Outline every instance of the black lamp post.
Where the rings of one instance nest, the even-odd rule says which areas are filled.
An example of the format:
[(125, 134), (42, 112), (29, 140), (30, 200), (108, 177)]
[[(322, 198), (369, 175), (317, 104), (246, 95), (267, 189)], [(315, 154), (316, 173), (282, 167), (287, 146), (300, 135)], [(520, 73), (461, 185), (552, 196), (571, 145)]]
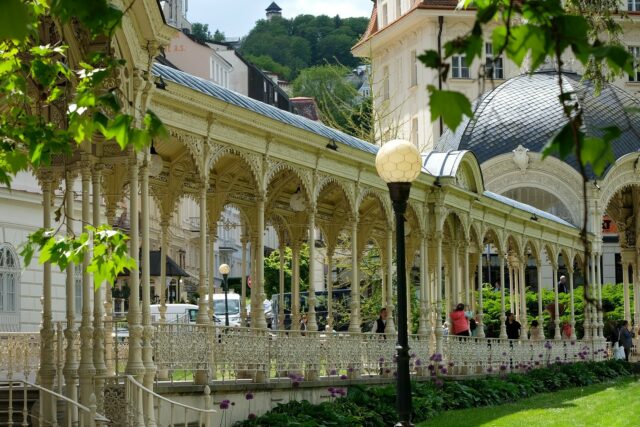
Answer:
[(412, 182), (418, 177), (422, 166), (421, 157), (417, 147), (408, 141), (402, 140), (393, 140), (384, 144), (377, 154), (376, 159), (376, 167), (379, 175), (388, 185), (395, 215), (396, 227), (397, 288), (398, 339), (396, 347), (397, 367), (397, 408), (399, 420), (396, 426), (411, 426), (412, 402), (409, 365), (409, 354), (407, 320), (407, 301), (406, 284), (404, 216)]
[(228, 287), (227, 278), (230, 271), (230, 267), (226, 264), (221, 264), (219, 267), (219, 272), (223, 278), (223, 288), (225, 299), (224, 298), (225, 304), (225, 326), (228, 327), (229, 325), (228, 298), (227, 300), (228, 291)]

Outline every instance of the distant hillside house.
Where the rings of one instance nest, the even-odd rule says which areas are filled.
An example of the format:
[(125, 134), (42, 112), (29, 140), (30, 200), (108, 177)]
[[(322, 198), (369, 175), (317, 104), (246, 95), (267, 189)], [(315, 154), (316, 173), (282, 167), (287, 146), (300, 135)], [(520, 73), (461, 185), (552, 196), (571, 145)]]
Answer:
[(185, 34), (180, 32), (174, 38), (165, 52), (166, 59), (177, 68), (184, 71), (254, 99), (287, 111), (291, 110), (289, 98), (286, 92), (278, 86), (278, 80), (274, 79), (246, 60), (234, 49), (223, 43), (212, 43), (201, 44), (195, 41)]

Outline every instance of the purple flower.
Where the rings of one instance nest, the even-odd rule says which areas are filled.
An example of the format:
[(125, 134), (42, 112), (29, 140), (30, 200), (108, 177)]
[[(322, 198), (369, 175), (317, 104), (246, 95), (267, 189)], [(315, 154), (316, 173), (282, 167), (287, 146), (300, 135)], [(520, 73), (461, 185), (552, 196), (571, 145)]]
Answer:
[(379, 359), (379, 363), (384, 363), (384, 359), (385, 361), (384, 357), (380, 357)]
[(388, 368), (386, 370), (385, 368), (385, 373), (388, 374), (392, 371)]
[(298, 381), (293, 381), (292, 383), (292, 387), (294, 388), (298, 388), (300, 386), (300, 382)]
[(330, 393), (334, 393), (335, 392), (335, 388), (333, 387), (329, 387), (328, 390)]
[(433, 364), (429, 364), (431, 365), (428, 365), (428, 369), (431, 371), (434, 371), (435, 370), (435, 366)]
[(336, 375), (337, 373), (336, 369), (331, 369), (330, 374), (331, 375)]
[(503, 356), (507, 356), (507, 353), (505, 352), (502, 353)]
[(492, 371), (493, 373), (493, 367), (490, 366), (487, 368), (487, 372), (491, 373)]
[(500, 370), (502, 371), (506, 371), (507, 367), (507, 366), (503, 364), (503, 365), (500, 366)]
[(254, 397), (253, 393), (251, 392), (247, 392), (245, 396), (246, 400), (252, 400)]
[(547, 341), (544, 346), (545, 348), (550, 350), (552, 347), (552, 345), (550, 341)]
[(349, 372), (353, 372), (354, 370), (354, 368), (352, 367), (350, 367), (346, 370)]
[(539, 358), (543, 358), (543, 354), (539, 354), (538, 356)]
[(435, 385), (438, 387), (442, 387), (444, 383), (441, 379), (436, 379), (435, 381)]
[(441, 368), (440, 371), (442, 374), (446, 375), (448, 371), (447, 372), (447, 368)]
[(336, 390), (336, 393), (340, 395), (341, 396), (346, 396), (346, 390), (341, 388), (340, 388)]
[(219, 406), (221, 410), (225, 410), (229, 408), (230, 401), (226, 399), (222, 401), (221, 401)]
[(343, 375), (340, 376), (341, 381), (342, 380), (346, 380), (347, 378), (347, 376), (343, 374)]
[(252, 413), (251, 412), (248, 416), (248, 419), (251, 420), (255, 419), (256, 418), (256, 414)]
[(576, 343), (573, 339), (570, 343), (573, 347)]
[(415, 363), (415, 365), (419, 367), (420, 365), (421, 367), (422, 363), (420, 359), (417, 359)]

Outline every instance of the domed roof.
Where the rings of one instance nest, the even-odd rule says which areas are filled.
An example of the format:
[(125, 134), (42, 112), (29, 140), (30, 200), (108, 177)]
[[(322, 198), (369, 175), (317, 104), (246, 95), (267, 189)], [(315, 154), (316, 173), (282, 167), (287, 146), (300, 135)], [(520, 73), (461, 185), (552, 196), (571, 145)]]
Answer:
[[(476, 101), (474, 107), (474, 117), (463, 122), (455, 132), (446, 131), (437, 144), (434, 151), (470, 150), (476, 155), (480, 164), (496, 156), (511, 152), (521, 145), (533, 152), (540, 152), (549, 140), (567, 121), (559, 101), (558, 77), (554, 71), (543, 71), (530, 74), (524, 74), (508, 80)], [(593, 84), (589, 81), (582, 81), (580, 76), (574, 73), (564, 73), (563, 78), (564, 92), (574, 92), (584, 112), (584, 129), (588, 135), (602, 136), (601, 129), (610, 126), (616, 126), (622, 130), (621, 136), (612, 143), (615, 159), (640, 149), (640, 102), (632, 95), (613, 85), (605, 84), (599, 95), (595, 93)], [(577, 170), (577, 162), (574, 156), (571, 156), (565, 161)]]

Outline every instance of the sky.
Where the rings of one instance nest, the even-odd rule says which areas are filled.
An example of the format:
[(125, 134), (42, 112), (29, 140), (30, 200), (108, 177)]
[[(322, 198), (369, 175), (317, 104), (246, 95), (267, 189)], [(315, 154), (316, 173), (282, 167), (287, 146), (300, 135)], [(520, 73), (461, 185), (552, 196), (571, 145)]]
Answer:
[[(257, 20), (265, 18), (265, 9), (271, 4), (272, 0), (188, 0), (188, 8), (187, 17), (190, 22), (198, 22), (209, 24), (209, 29), (212, 33), (219, 28), (227, 37), (241, 37), (247, 35)], [(339, 15), (343, 17), (370, 17), (373, 3), (369, 0), (275, 0), (282, 9), (283, 17), (292, 18), (301, 14), (319, 15), (323, 14), (331, 16)]]

